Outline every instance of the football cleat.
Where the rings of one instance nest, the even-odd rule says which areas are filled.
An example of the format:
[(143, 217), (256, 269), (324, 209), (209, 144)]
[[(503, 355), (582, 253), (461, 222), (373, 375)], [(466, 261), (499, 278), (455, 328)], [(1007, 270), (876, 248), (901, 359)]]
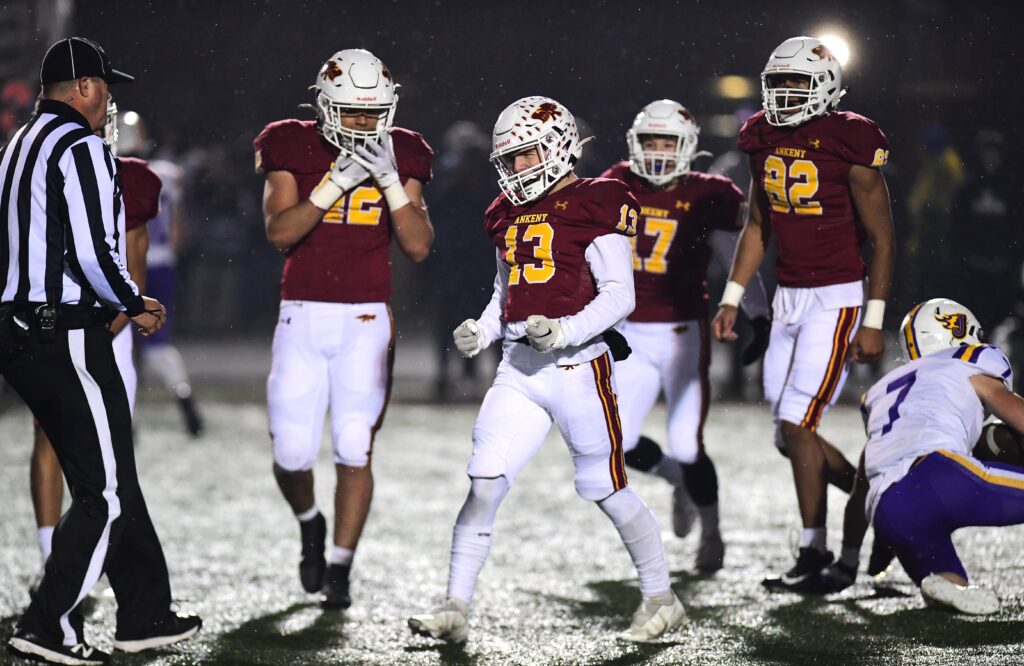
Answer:
[(84, 642), (69, 646), (64, 645), (58, 641), (51, 641), (30, 632), (18, 629), (8, 642), (8, 650), (11, 654), (29, 660), (74, 666), (88, 666), (108, 663), (110, 658), (109, 654), (94, 648)]
[(720, 533), (716, 531), (714, 533), (708, 534), (702, 534), (698, 548), (695, 562), (695, 566), (697, 570), (703, 573), (712, 573), (723, 568), (724, 562), (725, 546)]
[(468, 637), (468, 604), (458, 599), (450, 598), (442, 606), (436, 607), (422, 614), (414, 615), (408, 619), (408, 626), (414, 634), (446, 641), (452, 643), (463, 643)]
[(629, 642), (650, 642), (662, 637), (665, 633), (681, 624), (686, 616), (685, 610), (677, 595), (671, 591), (660, 597), (644, 598), (638, 610), (634, 613), (630, 627), (616, 636), (618, 640)]
[(837, 593), (851, 586), (854, 582), (856, 578), (857, 572), (856, 568), (850, 567), (842, 562), (837, 561), (827, 568), (821, 575), (817, 589), (815, 591), (825, 594)]
[(834, 558), (831, 552), (808, 547), (801, 547), (795, 565), (779, 577), (769, 577), (762, 581), (762, 585), (769, 589), (801, 592), (810, 591), (819, 580), (819, 574), (832, 563)]
[(932, 574), (922, 579), (920, 587), (922, 595), (927, 605), (934, 607), (944, 608), (971, 615), (989, 615), (1000, 611), (1000, 603), (998, 598), (992, 590), (975, 586), (964, 586), (958, 585), (937, 574)]
[(323, 609), (338, 610), (346, 609), (351, 606), (350, 587), (349, 583), (350, 565), (331, 564), (327, 569), (325, 579), (320, 598), (320, 604)]
[(185, 616), (174, 613), (169, 613), (164, 619), (154, 625), (145, 634), (136, 634), (124, 633), (119, 630), (115, 633), (113, 645), (115, 649), (131, 653), (167, 646), (189, 638), (197, 634), (203, 624), (200, 617), (192, 615)]
[(698, 511), (684, 484), (673, 485), (672, 518), (673, 532), (677, 537), (682, 538), (687, 536), (691, 531), (698, 517)]
[(324, 553), (327, 526), (325, 518), (322, 513), (318, 513), (315, 517), (306, 521), (300, 521), (300, 526), (302, 547), (299, 568), (300, 579), (302, 586), (307, 592), (314, 593), (320, 591), (323, 586), (326, 567), (326, 561)]
[(178, 402), (186, 430), (191, 437), (195, 438), (199, 437), (202, 433), (204, 425), (195, 403), (191, 396), (177, 398)]

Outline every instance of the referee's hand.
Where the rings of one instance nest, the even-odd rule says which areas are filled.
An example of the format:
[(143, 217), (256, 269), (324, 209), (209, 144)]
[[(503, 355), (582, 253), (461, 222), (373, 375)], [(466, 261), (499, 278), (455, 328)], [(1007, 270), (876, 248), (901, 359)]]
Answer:
[(166, 320), (166, 308), (157, 300), (149, 297), (143, 296), (144, 303), (146, 308), (144, 312), (132, 318), (133, 323), (139, 327), (139, 332), (144, 336), (148, 336), (157, 332), (163, 325)]

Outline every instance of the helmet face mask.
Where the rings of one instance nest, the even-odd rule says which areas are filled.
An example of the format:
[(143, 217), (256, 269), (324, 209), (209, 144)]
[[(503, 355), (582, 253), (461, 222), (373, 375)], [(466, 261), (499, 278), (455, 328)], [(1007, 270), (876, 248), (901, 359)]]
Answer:
[[(785, 41), (773, 51), (761, 75), (762, 91), (762, 102), (767, 121), (774, 126), (795, 126), (833, 110), (845, 92), (842, 88), (842, 75), (840, 63), (819, 40), (809, 37), (796, 37)], [(806, 81), (806, 87), (792, 84)]]
[(108, 98), (106, 110), (106, 117), (101, 137), (106, 144), (113, 155), (117, 156), (118, 122), (117, 124), (118, 108), (111, 98)]
[(980, 344), (984, 334), (980, 323), (971, 311), (959, 303), (948, 299), (936, 298), (916, 305), (905, 317), (900, 328), (900, 346), (905, 360), (911, 361), (939, 351), (963, 346)]
[[(384, 143), (393, 124), (398, 101), (397, 88), (387, 67), (377, 58), (367, 51), (359, 49), (347, 49), (336, 53), (324, 63), (319, 72), (314, 87), (316, 95), (314, 108), (318, 118), (318, 129), (325, 140), (339, 150), (342, 155), (351, 156), (357, 146), (371, 139), (379, 143)], [(344, 118), (361, 114), (377, 119), (374, 127), (366, 129), (345, 126)]]
[[(635, 118), (632, 126), (627, 132), (627, 144), (629, 151), (629, 170), (658, 188), (690, 173), (692, 160), (697, 156), (697, 146), (700, 129), (691, 113), (678, 102), (666, 99), (653, 102), (644, 107)], [(674, 140), (674, 149), (666, 150), (650, 145), (651, 139)]]
[[(584, 141), (580, 140), (573, 115), (563, 106), (551, 98), (534, 96), (518, 100), (504, 110), (497, 120), (492, 137), (492, 152), (489, 159), (499, 175), (498, 183), (509, 201), (515, 205), (523, 205), (540, 198), (560, 180), (571, 173), (576, 162), (581, 155)], [(536, 150), (538, 163), (515, 172), (515, 157), (527, 152), (532, 148)]]

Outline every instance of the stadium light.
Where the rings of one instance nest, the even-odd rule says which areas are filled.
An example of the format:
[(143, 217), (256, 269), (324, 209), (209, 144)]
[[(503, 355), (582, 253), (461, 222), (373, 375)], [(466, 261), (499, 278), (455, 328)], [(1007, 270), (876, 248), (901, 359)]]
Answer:
[(747, 77), (732, 75), (727, 75), (716, 78), (716, 88), (719, 96), (729, 99), (745, 99), (753, 96), (756, 89), (754, 81)]
[(850, 48), (848, 42), (842, 37), (834, 33), (829, 32), (821, 34), (819, 38), (824, 45), (828, 48), (839, 61), (841, 66), (845, 67), (850, 59)]
[(131, 111), (127, 111), (124, 115), (122, 120), (125, 125), (131, 126), (135, 126), (139, 122), (140, 118), (137, 112)]

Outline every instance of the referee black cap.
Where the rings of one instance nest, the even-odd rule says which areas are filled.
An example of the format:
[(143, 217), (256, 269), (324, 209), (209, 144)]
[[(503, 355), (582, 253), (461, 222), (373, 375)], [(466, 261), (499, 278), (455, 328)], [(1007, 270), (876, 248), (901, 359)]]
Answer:
[(40, 71), (40, 83), (45, 84), (74, 80), (83, 77), (100, 77), (110, 84), (129, 82), (134, 81), (134, 77), (123, 72), (113, 69), (109, 58), (99, 44), (86, 38), (72, 36), (61, 40), (51, 46), (44, 57)]

